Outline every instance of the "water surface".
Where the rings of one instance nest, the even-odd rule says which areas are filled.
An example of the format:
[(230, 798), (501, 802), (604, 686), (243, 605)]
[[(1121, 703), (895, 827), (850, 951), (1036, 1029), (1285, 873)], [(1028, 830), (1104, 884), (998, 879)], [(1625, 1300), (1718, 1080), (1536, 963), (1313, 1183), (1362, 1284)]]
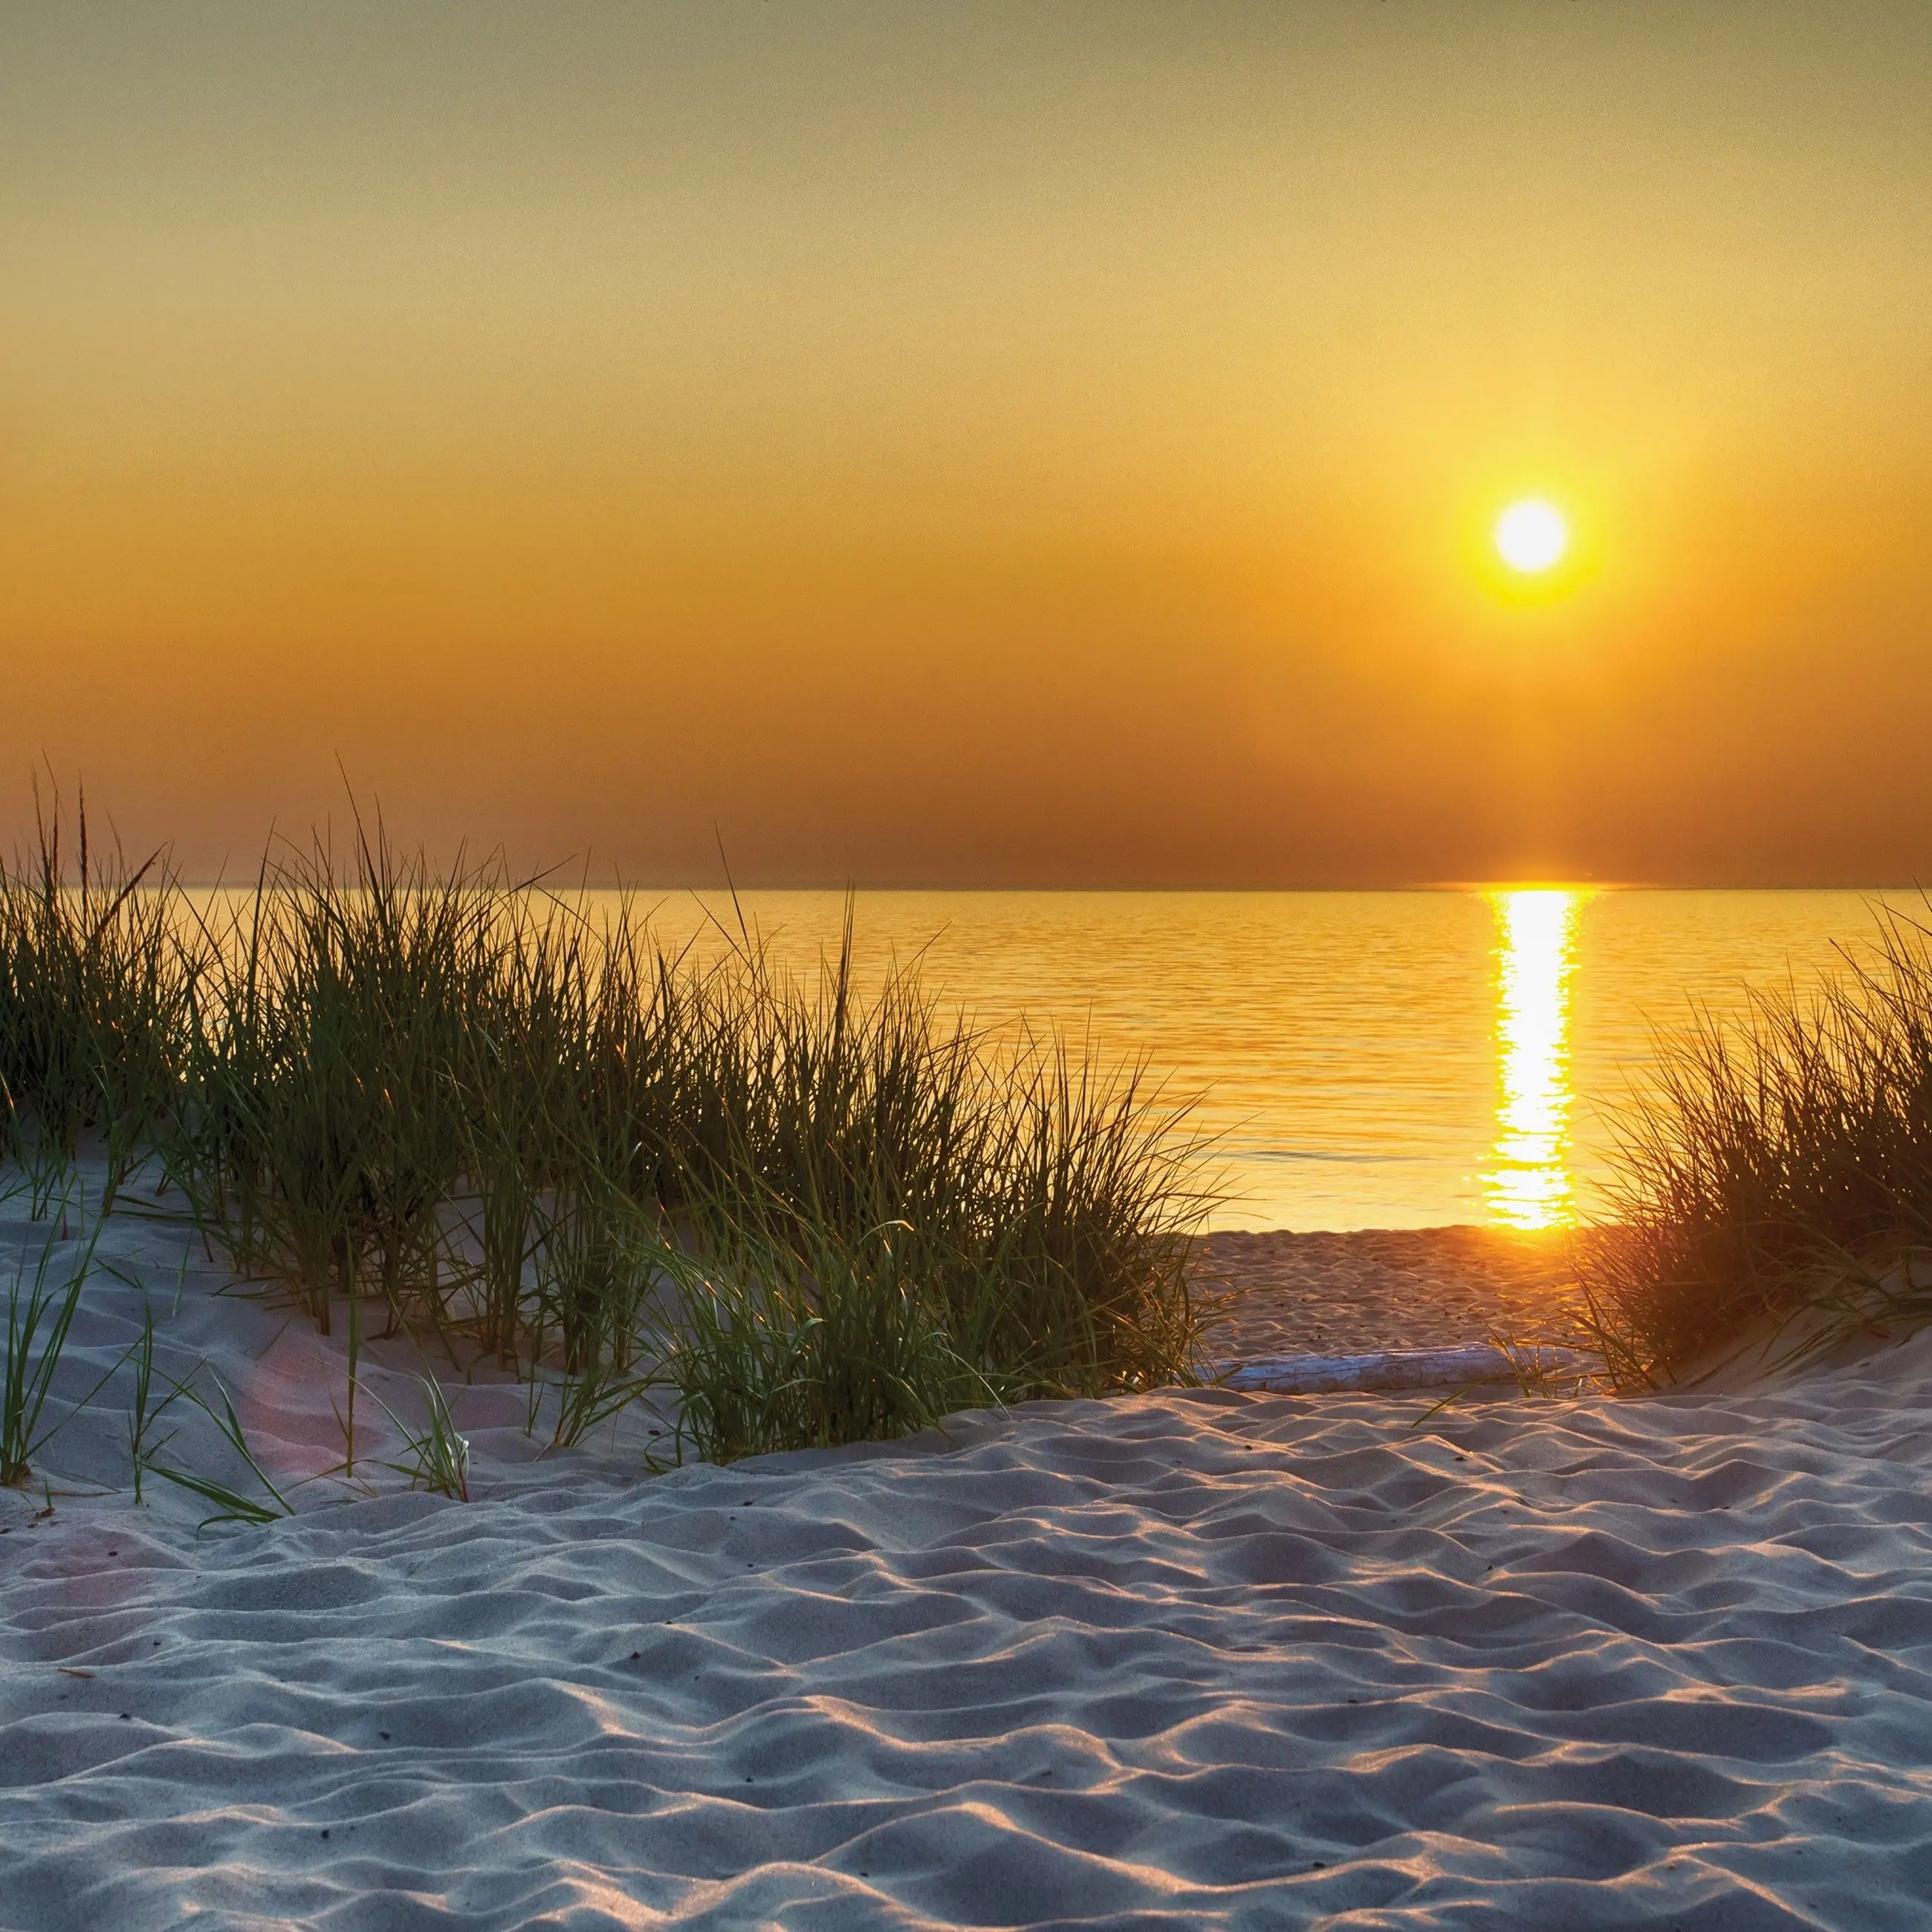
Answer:
[[(1732, 1010), (1745, 988), (1828, 969), (1874, 930), (1870, 896), (1850, 892), (1526, 890), (1384, 892), (874, 892), (856, 902), (857, 943), (868, 972), (923, 949), (928, 983), (990, 1024), (1024, 1012), (1089, 1036), (1103, 1054), (1147, 1054), (1174, 1093), (1201, 1094), (1198, 1120), (1220, 1138), (1216, 1179), (1230, 1196), (1218, 1226), (1332, 1229), (1481, 1222), (1532, 1228), (1564, 1224), (1586, 1210), (1605, 1173), (1612, 1112), (1651, 1059), (1652, 1026), (1682, 1027), (1694, 1000)], [(744, 912), (785, 956), (807, 961), (838, 936), (844, 902), (837, 892), (772, 892), (741, 895)], [(699, 933), (708, 907), (731, 918), (729, 903), (670, 892), (647, 896), (666, 937)]]

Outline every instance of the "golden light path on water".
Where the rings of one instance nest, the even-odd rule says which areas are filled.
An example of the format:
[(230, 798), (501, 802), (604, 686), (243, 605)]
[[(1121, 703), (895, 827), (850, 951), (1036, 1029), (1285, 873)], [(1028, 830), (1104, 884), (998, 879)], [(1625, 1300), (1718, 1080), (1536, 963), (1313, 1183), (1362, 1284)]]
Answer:
[(1569, 1168), (1570, 1117), (1574, 1102), (1569, 1038), (1570, 983), (1574, 968), (1577, 915), (1584, 894), (1556, 888), (1500, 891), (1490, 895), (1498, 934), (1496, 1035), (1499, 1089), (1496, 1136), (1484, 1179), (1488, 1217), (1502, 1225), (1532, 1231), (1568, 1225), (1575, 1219), (1574, 1186)]

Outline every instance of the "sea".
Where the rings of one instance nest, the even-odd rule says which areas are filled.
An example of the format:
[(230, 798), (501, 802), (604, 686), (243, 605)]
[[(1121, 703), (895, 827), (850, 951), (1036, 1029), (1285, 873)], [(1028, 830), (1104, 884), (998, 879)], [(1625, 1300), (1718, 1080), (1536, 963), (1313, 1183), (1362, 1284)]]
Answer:
[[(1562, 1228), (1602, 1210), (1618, 1134), (1666, 1042), (1702, 1011), (1721, 1020), (1744, 1011), (1751, 991), (1814, 985), (1870, 946), (1884, 904), (1923, 920), (1928, 907), (1916, 892), (1605, 889), (1535, 886), (1384, 892), (866, 892), (850, 901), (860, 978), (916, 960), (927, 990), (992, 1030), (1026, 1019), (1109, 1064), (1138, 1062), (1203, 1136), (1218, 1228), (1338, 1230), (1478, 1224), (1527, 1229)], [(782, 961), (809, 969), (839, 939), (848, 901), (840, 892), (769, 891), (723, 896), (668, 890), (641, 896), (662, 937), (709, 952), (743, 922)]]

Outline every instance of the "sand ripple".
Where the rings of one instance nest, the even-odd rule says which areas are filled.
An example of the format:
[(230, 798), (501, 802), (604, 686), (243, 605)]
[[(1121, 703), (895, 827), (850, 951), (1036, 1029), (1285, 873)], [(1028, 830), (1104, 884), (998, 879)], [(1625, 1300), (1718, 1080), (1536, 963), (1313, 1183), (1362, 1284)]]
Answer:
[(37, 1929), (224, 1927), (1153, 1927), (1923, 1928), (1932, 1894), (1932, 1340), (1768, 1392), (1645, 1400), (1465, 1404), (1416, 1423), (1425, 1399), (1179, 1394), (964, 1419), (953, 1442), (684, 1471), (634, 1486), (525, 1470), (469, 1507), (395, 1495), (203, 1538), (130, 1512), (10, 1524), (0, 1550), (0, 1919)]

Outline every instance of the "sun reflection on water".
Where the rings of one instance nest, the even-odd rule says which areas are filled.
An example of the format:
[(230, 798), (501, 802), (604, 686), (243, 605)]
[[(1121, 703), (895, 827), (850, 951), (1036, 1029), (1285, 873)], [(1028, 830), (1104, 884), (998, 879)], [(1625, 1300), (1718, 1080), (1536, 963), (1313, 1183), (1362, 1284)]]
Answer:
[(1505, 1226), (1532, 1230), (1570, 1225), (1575, 1219), (1573, 1181), (1567, 1163), (1572, 1094), (1569, 1044), (1569, 999), (1578, 910), (1585, 894), (1562, 889), (1534, 889), (1498, 892), (1490, 896), (1499, 929), (1496, 1033), (1499, 1083), (1496, 1137), (1484, 1180), (1489, 1219)]

